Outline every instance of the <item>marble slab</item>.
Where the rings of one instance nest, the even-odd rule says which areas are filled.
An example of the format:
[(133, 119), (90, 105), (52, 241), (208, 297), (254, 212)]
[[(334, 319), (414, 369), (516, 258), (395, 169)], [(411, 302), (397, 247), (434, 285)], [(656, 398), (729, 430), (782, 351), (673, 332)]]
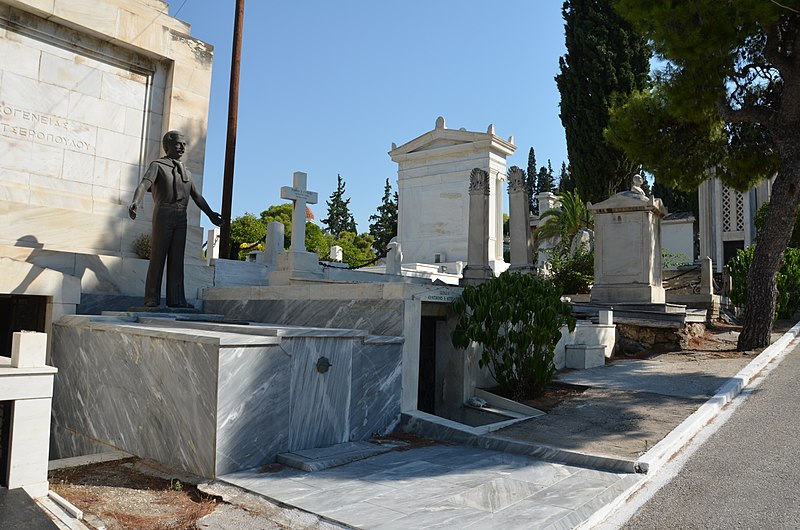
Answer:
[(247, 319), (276, 324), (288, 324), (313, 327), (360, 329), (375, 335), (396, 336), (403, 336), (403, 300), (368, 299), (356, 300), (318, 299), (301, 300), (291, 299), (255, 300), (238, 298), (226, 299), (206, 298), (204, 304), (206, 311), (222, 314), (234, 319)]
[(232, 324), (210, 321), (194, 321), (125, 313), (105, 316), (74, 315), (65, 317), (54, 327), (52, 363), (60, 370), (54, 393), (54, 455), (61, 458), (119, 449), (201, 475), (212, 477), (273, 462), (278, 454), (370, 438), (376, 433), (389, 433), (400, 421), (400, 369), (403, 339), (371, 337), (362, 331), (289, 328), (277, 326)]

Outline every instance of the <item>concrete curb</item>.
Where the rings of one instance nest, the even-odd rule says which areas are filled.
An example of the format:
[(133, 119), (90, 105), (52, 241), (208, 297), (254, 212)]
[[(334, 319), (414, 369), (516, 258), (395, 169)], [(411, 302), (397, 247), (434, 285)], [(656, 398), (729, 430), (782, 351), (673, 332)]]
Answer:
[(659, 442), (637, 460), (637, 467), (641, 472), (648, 473), (661, 467), (686, 445), (689, 440), (693, 437), (727, 404), (734, 398), (763, 370), (766, 365), (783, 352), (789, 343), (796, 338), (800, 331), (800, 321), (780, 338), (769, 346), (737, 374), (726, 383), (718, 389), (717, 393)]

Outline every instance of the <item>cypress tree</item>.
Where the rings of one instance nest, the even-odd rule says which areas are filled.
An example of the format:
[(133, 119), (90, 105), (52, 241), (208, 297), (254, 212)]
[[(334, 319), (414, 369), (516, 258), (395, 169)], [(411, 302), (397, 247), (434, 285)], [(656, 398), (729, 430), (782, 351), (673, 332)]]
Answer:
[(532, 146), (529, 151), (526, 178), (526, 187), (528, 192), (530, 212), (537, 215), (539, 214), (538, 199), (536, 199), (537, 187), (536, 179), (537, 175), (535, 154)]
[(645, 40), (612, 9), (612, 0), (565, 0), (561, 11), (564, 17), (567, 54), (559, 59), (560, 73), (555, 77), (561, 97), (560, 117), (565, 130), (568, 155), (572, 177), (582, 198), (595, 203), (604, 200), (623, 186), (635, 166), (620, 149), (612, 146), (604, 140), (603, 132), (608, 124), (612, 93), (614, 98), (625, 97), (633, 91), (645, 88), (648, 81), (650, 50)]
[[(555, 179), (549, 158), (547, 166), (541, 166), (538, 171), (536, 180), (537, 182), (537, 188), (536, 193), (551, 192), (555, 191), (556, 188), (555, 183)], [(545, 212), (539, 212), (540, 215)]]
[(563, 161), (560, 172), (558, 188), (558, 193), (573, 192), (576, 188), (574, 180), (568, 166)]
[(388, 177), (385, 182), (384, 193), (382, 203), (377, 209), (377, 213), (370, 216), (369, 221), (376, 221), (370, 224), (369, 228), (369, 232), (374, 239), (373, 246), (378, 255), (385, 255), (387, 246), (391, 239), (397, 235), (398, 197), (397, 192), (392, 193), (392, 189)]
[(339, 174), (337, 174), (337, 187), (326, 203), (328, 207), (328, 216), (320, 222), (327, 226), (330, 233), (337, 237), (343, 232), (351, 232), (356, 233), (356, 224), (353, 216), (349, 209), (350, 198), (344, 199), (345, 187), (345, 183)]

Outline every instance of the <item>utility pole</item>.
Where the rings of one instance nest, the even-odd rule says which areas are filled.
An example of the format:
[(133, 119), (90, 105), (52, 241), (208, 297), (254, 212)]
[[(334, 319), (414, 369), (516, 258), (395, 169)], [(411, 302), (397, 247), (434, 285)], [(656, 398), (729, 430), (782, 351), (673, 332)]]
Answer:
[(235, 155), (238, 114), (238, 102), (242, 39), (242, 31), (244, 12), (244, 0), (236, 0), (236, 10), (234, 23), (230, 84), (229, 95), (227, 137), (225, 158), (222, 203), (222, 216), (224, 223), (221, 227), (220, 238), (220, 258), (230, 259), (232, 252), (230, 238)]

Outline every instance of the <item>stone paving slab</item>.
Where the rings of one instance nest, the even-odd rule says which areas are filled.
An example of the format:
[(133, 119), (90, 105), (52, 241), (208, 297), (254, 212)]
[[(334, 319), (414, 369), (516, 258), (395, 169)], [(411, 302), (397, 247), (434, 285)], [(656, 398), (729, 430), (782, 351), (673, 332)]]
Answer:
[(639, 457), (662, 439), (704, 403), (704, 399), (668, 396), (654, 393), (590, 388), (582, 394), (563, 403), (543, 417), (518, 423), (492, 434), (492, 438), (553, 447), (585, 454), (631, 461), (631, 468)]
[(656, 360), (622, 359), (601, 367), (558, 374), (556, 380), (560, 382), (599, 388), (633, 391), (643, 391), (660, 395), (694, 398), (708, 398), (751, 361), (756, 356), (715, 359), (695, 360), (690, 357), (673, 354), (661, 356)]
[(286, 468), (268, 474), (253, 470), (222, 476), (221, 480), (280, 502), (316, 513), (341, 523), (360, 528), (400, 529), (419, 528), (572, 528), (641, 479), (641, 475), (595, 471), (567, 465), (542, 461), (536, 458), (458, 445), (439, 444), (431, 446), (387, 453), (338, 467), (312, 473)]

